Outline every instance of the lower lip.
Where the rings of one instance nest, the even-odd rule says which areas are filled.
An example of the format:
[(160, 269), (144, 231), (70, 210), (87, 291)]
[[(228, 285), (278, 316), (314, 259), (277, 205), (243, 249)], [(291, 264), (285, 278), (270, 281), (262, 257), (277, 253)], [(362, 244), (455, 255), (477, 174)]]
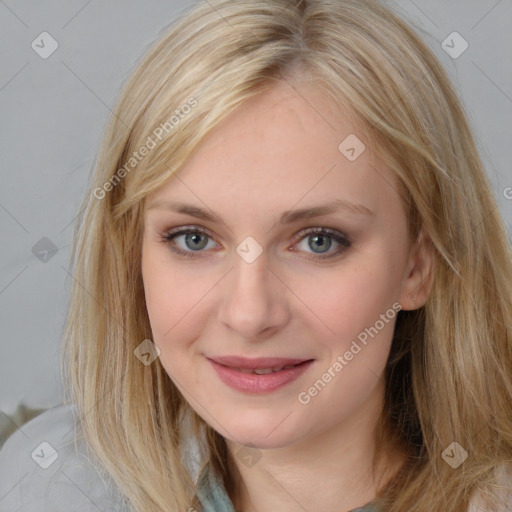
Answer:
[(253, 373), (244, 373), (233, 368), (222, 365), (214, 361), (209, 359), (210, 362), (223, 382), (227, 385), (236, 390), (248, 393), (265, 393), (277, 390), (296, 379), (306, 371), (313, 362), (313, 359), (297, 365), (293, 368), (267, 374), (260, 375)]

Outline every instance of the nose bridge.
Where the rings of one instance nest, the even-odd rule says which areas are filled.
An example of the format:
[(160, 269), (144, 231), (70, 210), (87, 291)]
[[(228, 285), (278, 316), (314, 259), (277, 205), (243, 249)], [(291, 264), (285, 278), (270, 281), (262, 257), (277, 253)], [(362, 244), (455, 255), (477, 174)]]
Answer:
[(237, 252), (234, 256), (233, 267), (227, 280), (224, 295), (219, 312), (219, 320), (224, 324), (237, 331), (243, 336), (249, 338), (256, 337), (259, 333), (272, 327), (276, 328), (286, 322), (288, 309), (282, 283), (274, 274), (273, 270), (269, 266), (267, 255), (261, 246), (257, 246), (254, 240), (245, 240), (237, 248)]

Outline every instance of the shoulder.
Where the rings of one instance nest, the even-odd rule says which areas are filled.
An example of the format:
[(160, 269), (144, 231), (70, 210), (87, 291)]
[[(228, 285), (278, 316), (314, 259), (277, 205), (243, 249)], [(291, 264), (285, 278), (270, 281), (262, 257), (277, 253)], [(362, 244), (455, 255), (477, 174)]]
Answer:
[(72, 404), (57, 407), (44, 412), (21, 427), (8, 438), (0, 451), (0, 512), (14, 511), (33, 512), (47, 511), (58, 512), (85, 512), (103, 510), (118, 512), (130, 512), (131, 509), (117, 489), (110, 477), (94, 464), (94, 460), (89, 454), (84, 441), (75, 437), (75, 428), (79, 422), (76, 407)]

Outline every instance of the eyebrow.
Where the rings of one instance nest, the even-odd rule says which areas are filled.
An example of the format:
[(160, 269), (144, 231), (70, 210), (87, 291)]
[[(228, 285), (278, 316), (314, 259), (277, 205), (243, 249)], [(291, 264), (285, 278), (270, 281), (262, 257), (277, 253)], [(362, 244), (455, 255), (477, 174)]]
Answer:
[[(279, 224), (290, 224), (302, 220), (321, 216), (343, 210), (349, 213), (367, 216), (374, 216), (375, 214), (365, 206), (360, 204), (355, 204), (342, 199), (337, 199), (325, 204), (306, 208), (284, 211), (281, 215), (278, 221)], [(214, 213), (200, 207), (179, 202), (175, 202), (166, 200), (158, 200), (149, 205), (147, 209), (159, 209), (168, 210), (196, 217), (204, 220), (221, 223), (222, 221), (220, 217)]]

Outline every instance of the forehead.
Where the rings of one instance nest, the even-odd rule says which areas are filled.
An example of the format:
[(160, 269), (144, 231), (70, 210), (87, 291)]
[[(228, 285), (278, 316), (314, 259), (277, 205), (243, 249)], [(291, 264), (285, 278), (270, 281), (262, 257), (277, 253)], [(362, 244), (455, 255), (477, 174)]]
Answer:
[(371, 155), (363, 134), (344, 111), (330, 104), (322, 90), (311, 84), (296, 84), (292, 87), (285, 82), (278, 82), (272, 88), (247, 102), (227, 117), (203, 140), (189, 160), (177, 173), (178, 179), (172, 179), (152, 195), (154, 199), (188, 200), (210, 206), (216, 211), (235, 209), (240, 214), (245, 211), (253, 212), (266, 210), (277, 212), (297, 204), (301, 207), (337, 199), (343, 199), (362, 204), (373, 210), (381, 208), (390, 200), (396, 201), (398, 188), (391, 173), (384, 167), (375, 154)]

